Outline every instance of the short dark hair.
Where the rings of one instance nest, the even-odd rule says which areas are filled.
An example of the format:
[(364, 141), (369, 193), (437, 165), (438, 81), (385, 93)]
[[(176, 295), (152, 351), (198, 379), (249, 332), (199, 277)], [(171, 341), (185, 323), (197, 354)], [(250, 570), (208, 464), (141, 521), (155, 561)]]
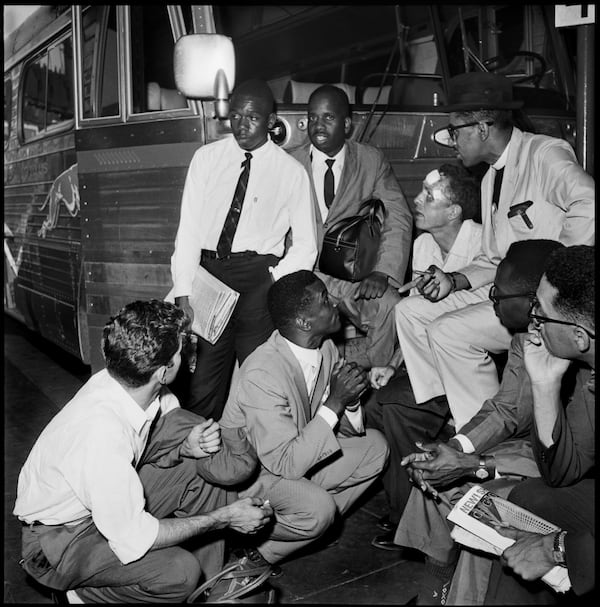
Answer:
[(103, 329), (102, 350), (107, 370), (116, 379), (130, 387), (138, 387), (146, 385), (155, 371), (170, 361), (179, 348), (181, 334), (189, 320), (183, 310), (171, 303), (155, 299), (147, 301), (135, 301), (123, 307), (118, 314), (110, 318)]
[(513, 282), (512, 289), (517, 292), (524, 293), (530, 293), (534, 296), (547, 262), (551, 253), (557, 249), (564, 248), (563, 244), (557, 241), (548, 239), (529, 239), (513, 242), (509, 247), (505, 257), (500, 263), (505, 264), (510, 264), (513, 270), (510, 277)]
[(553, 303), (554, 307), (570, 321), (577, 323), (595, 330), (595, 247), (587, 245), (575, 245), (556, 250), (548, 257), (544, 273), (547, 280), (558, 292)]
[(351, 110), (348, 97), (345, 91), (331, 84), (327, 84), (320, 86), (311, 93), (308, 100), (309, 105), (317, 95), (324, 95), (329, 97), (333, 97), (334, 101), (339, 107), (344, 118), (351, 116)]
[(267, 108), (269, 113), (275, 113), (275, 106), (274, 97), (271, 89), (266, 81), (259, 79), (249, 79), (239, 84), (233, 89), (231, 97), (232, 101), (235, 97), (248, 96), (258, 99), (265, 104), (265, 108)]
[(292, 327), (295, 320), (301, 313), (309, 307), (313, 299), (313, 295), (306, 288), (320, 279), (312, 272), (307, 270), (300, 270), (281, 277), (270, 287), (267, 297), (268, 309), (275, 327), (281, 332)]
[(445, 188), (444, 192), (451, 202), (461, 207), (463, 220), (473, 219), (479, 215), (481, 202), (481, 190), (479, 180), (462, 166), (460, 165), (446, 163), (440, 166), (438, 170), (441, 176), (447, 179), (449, 188)]

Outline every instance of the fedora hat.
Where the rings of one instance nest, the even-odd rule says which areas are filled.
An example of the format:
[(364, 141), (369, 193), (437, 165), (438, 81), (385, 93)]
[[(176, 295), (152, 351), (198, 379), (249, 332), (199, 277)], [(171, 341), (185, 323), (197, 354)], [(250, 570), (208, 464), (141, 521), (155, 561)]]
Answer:
[(512, 82), (504, 76), (487, 72), (471, 72), (455, 76), (448, 81), (448, 104), (441, 107), (446, 112), (469, 111), (484, 109), (492, 109), (507, 110), (520, 108), (524, 102), (513, 100)]

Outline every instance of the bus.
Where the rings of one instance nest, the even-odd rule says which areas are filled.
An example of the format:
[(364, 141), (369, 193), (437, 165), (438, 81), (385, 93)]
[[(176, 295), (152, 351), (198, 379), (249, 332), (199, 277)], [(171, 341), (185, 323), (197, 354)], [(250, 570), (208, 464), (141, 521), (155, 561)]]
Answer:
[[(306, 137), (306, 102), (311, 91), (322, 83), (337, 84), (347, 92), (353, 107), (352, 137), (383, 149), (410, 203), (428, 172), (443, 162), (456, 162), (452, 150), (434, 144), (433, 132), (448, 123), (442, 107), (448, 78), (461, 72), (478, 70), (500, 72), (513, 80), (516, 97), (526, 102), (520, 119), (525, 128), (564, 138), (575, 147), (576, 36), (572, 28), (555, 28), (552, 5), (406, 5), (43, 5), (4, 41), (4, 311), (97, 370), (103, 366), (99, 338), (107, 318), (133, 299), (165, 296), (171, 287), (170, 264), (187, 166), (196, 149), (231, 132), (221, 97), (237, 82), (253, 77), (266, 79), (275, 94), (278, 118), (270, 137), (286, 150), (302, 143)], [(176, 49), (182, 38), (199, 34), (228, 42), (235, 54), (223, 94), (210, 89), (198, 96), (187, 97), (177, 88)], [(201, 62), (181, 69), (202, 69)]]

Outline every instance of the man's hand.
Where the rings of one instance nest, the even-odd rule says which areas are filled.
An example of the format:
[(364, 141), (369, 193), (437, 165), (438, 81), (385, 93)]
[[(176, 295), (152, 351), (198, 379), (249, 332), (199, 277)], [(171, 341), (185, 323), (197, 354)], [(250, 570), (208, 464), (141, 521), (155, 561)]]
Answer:
[(181, 296), (175, 298), (175, 304), (185, 312), (189, 319), (189, 327), (193, 326), (194, 317), (194, 313), (192, 308), (189, 302), (189, 296)]
[(475, 454), (466, 454), (453, 448), (445, 443), (438, 442), (425, 444), (416, 443), (418, 447), (424, 451), (410, 454), (402, 459), (401, 464), (406, 467), (410, 478), (419, 486), (424, 482), (433, 487), (446, 485), (466, 475), (479, 465), (479, 456)]
[(344, 412), (346, 406), (353, 404), (357, 401), (361, 394), (368, 385), (368, 375), (355, 363), (346, 363), (342, 358), (334, 367), (330, 381), (330, 393), (324, 405), (334, 411), (338, 417)]
[(361, 281), (358, 291), (354, 297), (355, 300), (360, 299), (373, 299), (382, 297), (386, 290), (388, 285), (388, 276), (382, 272), (374, 271)]
[(181, 456), (198, 459), (205, 457), (218, 452), (221, 447), (221, 433), (219, 424), (211, 419), (208, 419), (193, 427), (183, 443), (180, 452)]
[(450, 294), (452, 287), (452, 282), (448, 274), (444, 272), (438, 267), (434, 265), (430, 265), (428, 269), (428, 273), (423, 275), (417, 284), (415, 285), (420, 294), (430, 301), (440, 301)]
[(228, 526), (236, 531), (247, 534), (256, 532), (267, 524), (273, 515), (273, 510), (268, 502), (256, 497), (248, 497), (236, 501), (229, 505), (222, 508), (226, 511)]
[(495, 526), (496, 531), (502, 535), (516, 540), (514, 544), (504, 550), (502, 557), (506, 562), (506, 564), (525, 580), (529, 581), (539, 579), (556, 565), (552, 556), (555, 532), (545, 535), (520, 530), (510, 527)]
[(393, 376), (396, 371), (394, 367), (389, 365), (382, 367), (372, 367), (369, 373), (369, 378), (371, 386), (375, 389), (381, 388), (387, 385), (389, 381)]
[(540, 335), (538, 330), (531, 329), (524, 341), (524, 350), (523, 355), (525, 367), (532, 384), (556, 384), (560, 385), (563, 376), (572, 361), (556, 357), (549, 352)]

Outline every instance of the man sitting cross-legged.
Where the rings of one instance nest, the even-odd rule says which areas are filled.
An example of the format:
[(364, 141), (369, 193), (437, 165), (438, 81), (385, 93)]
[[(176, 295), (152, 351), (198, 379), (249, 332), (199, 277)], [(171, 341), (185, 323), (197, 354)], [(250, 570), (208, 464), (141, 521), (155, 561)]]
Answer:
[(384, 466), (388, 453), (387, 442), (379, 431), (371, 429), (364, 430), (362, 408), (358, 399), (368, 383), (366, 374), (354, 364), (340, 360), (337, 348), (328, 337), (340, 329), (339, 313), (336, 306), (330, 302), (325, 284), (311, 272), (302, 270), (282, 277), (269, 288), (268, 307), (276, 329), (267, 342), (256, 349), (242, 365), (220, 421), (223, 428), (245, 428), (249, 440), (256, 450), (260, 463), (260, 471), (255, 481), (240, 493), (244, 496), (260, 496), (268, 499), (275, 514), (275, 526), (266, 529), (254, 552), (257, 564), (275, 563), (321, 536), (332, 523), (337, 512), (343, 514), (376, 478)]

